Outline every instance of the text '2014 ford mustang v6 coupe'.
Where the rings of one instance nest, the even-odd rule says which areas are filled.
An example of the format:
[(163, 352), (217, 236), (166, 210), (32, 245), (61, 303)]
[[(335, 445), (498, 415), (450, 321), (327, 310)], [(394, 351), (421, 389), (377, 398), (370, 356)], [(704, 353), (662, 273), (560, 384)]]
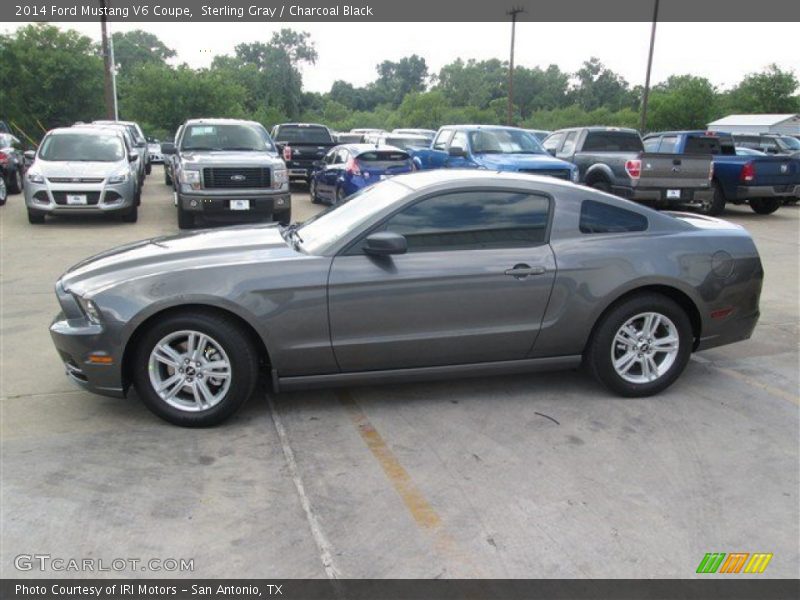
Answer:
[(252, 225), (157, 238), (120, 247), (77, 264), (56, 283), (61, 311), (50, 330), (70, 378), (94, 392), (122, 396), (132, 384), (149, 409), (172, 423), (191, 426), (212, 425), (231, 415), (254, 390), (260, 372), (269, 373), (275, 391), (305, 387), (410, 381), (434, 377), (457, 377), (578, 367), (581, 363), (608, 388), (627, 397), (655, 394), (675, 382), (693, 352), (749, 338), (758, 319), (763, 270), (754, 242), (743, 228), (714, 218), (681, 213), (660, 213), (599, 191), (547, 177), (473, 170), (425, 172), (398, 176), (361, 191), (342, 204), (298, 226)]

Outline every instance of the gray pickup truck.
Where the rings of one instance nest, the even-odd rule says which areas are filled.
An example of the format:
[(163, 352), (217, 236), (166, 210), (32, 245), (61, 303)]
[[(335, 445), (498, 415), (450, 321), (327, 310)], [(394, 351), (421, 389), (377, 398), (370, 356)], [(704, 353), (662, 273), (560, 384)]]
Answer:
[(574, 163), (579, 169), (579, 183), (654, 207), (671, 207), (700, 204), (711, 194), (711, 182), (713, 167), (711, 154), (677, 155), (645, 152), (641, 136), (636, 130), (612, 127), (584, 127), (558, 130), (550, 134), (543, 142), (544, 148), (555, 157)]
[(198, 216), (212, 220), (233, 223), (273, 220), (287, 225), (291, 218), (291, 199), (286, 167), (269, 135), (263, 126), (256, 122), (226, 119), (193, 119), (185, 122), (175, 143), (164, 143), (160, 146), (165, 157), (173, 156), (171, 161), (179, 228), (185, 229), (193, 227)]

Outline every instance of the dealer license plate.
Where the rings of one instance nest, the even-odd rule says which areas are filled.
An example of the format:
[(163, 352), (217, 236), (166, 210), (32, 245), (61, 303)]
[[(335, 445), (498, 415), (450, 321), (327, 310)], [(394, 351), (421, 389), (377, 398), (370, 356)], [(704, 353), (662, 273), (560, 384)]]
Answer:
[(668, 189), (666, 193), (666, 197), (669, 199), (680, 199), (681, 195), (681, 190), (677, 189)]
[(87, 205), (87, 196), (84, 194), (67, 194), (66, 199), (67, 205)]
[(230, 210), (250, 210), (250, 200), (230, 200)]

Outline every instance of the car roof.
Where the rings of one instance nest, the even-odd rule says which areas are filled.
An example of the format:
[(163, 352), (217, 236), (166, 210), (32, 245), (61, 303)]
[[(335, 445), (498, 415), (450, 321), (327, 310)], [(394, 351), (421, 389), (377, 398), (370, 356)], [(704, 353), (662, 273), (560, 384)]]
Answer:
[(80, 124), (69, 127), (63, 127), (54, 129), (49, 131), (48, 135), (53, 134), (57, 135), (69, 133), (74, 133), (76, 130), (84, 133), (96, 135), (114, 135), (119, 137), (123, 134), (118, 129), (103, 125), (83, 124)]
[(491, 125), (469, 124), (464, 124), (460, 125), (446, 125), (441, 127), (441, 129), (468, 130), (509, 130), (528, 131), (518, 127), (499, 125)]
[(292, 126), (297, 127), (316, 127), (328, 129), (327, 126), (321, 124), (315, 123), (290, 122), (289, 122), (285, 123), (281, 123), (276, 125), (276, 127)]
[(399, 132), (397, 133), (393, 132), (391, 133), (387, 133), (381, 136), (382, 138), (387, 139), (391, 138), (416, 139), (422, 140), (426, 141), (430, 139), (430, 136), (412, 133), (405, 133)]
[(360, 144), (343, 144), (339, 147), (346, 149), (352, 153), (359, 154), (371, 151), (397, 151), (406, 152), (403, 150), (391, 145), (387, 145), (383, 144), (379, 145), (373, 144), (362, 143)]
[(512, 184), (533, 182), (540, 184), (568, 189), (573, 189), (577, 186), (570, 182), (552, 177), (535, 175), (526, 173), (508, 172), (468, 169), (437, 169), (428, 171), (419, 171), (412, 173), (394, 176), (391, 180), (402, 184), (409, 188), (416, 190), (436, 184), (462, 182), (468, 182), (481, 179), (491, 178), (493, 183), (505, 183)]
[(136, 122), (131, 121), (115, 120), (96, 120), (91, 123), (94, 124), (103, 125), (116, 124), (120, 124), (128, 126), (139, 126)]
[(615, 131), (639, 134), (639, 131), (633, 128), (610, 126), (584, 126), (582, 127), (573, 127), (563, 128), (556, 130), (550, 133), (557, 133), (567, 131), (585, 130), (594, 132), (597, 131)]
[(191, 119), (188, 119), (181, 127), (200, 124), (212, 125), (219, 124), (249, 124), (262, 126), (261, 124), (255, 121), (243, 119), (217, 118), (195, 118)]

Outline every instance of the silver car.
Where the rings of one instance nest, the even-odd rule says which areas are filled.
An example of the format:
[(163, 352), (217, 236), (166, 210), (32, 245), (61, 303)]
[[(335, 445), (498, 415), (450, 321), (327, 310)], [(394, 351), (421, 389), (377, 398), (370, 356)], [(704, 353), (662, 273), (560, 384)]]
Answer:
[(55, 129), (47, 133), (39, 147), (33, 163), (26, 173), (25, 196), (29, 222), (33, 224), (43, 223), (46, 215), (99, 213), (119, 215), (126, 222), (136, 222), (138, 215), (136, 196), (137, 187), (135, 166), (136, 154), (127, 151), (121, 133), (105, 128), (76, 127)]
[(250, 225), (146, 240), (103, 253), (72, 267), (56, 284), (61, 311), (50, 332), (70, 378), (93, 392), (122, 396), (132, 384), (151, 411), (174, 423), (187, 426), (214, 425), (232, 414), (254, 391), (260, 373), (267, 376), (275, 392), (305, 387), (415, 381), (426, 378), (476, 376), (585, 366), (603, 385), (623, 396), (647, 396), (665, 389), (679, 377), (693, 352), (749, 338), (758, 320), (763, 270), (754, 242), (744, 228), (718, 219), (682, 213), (661, 213), (602, 192), (549, 177), (473, 170), (437, 170), (394, 177), (368, 188), (300, 226)]

